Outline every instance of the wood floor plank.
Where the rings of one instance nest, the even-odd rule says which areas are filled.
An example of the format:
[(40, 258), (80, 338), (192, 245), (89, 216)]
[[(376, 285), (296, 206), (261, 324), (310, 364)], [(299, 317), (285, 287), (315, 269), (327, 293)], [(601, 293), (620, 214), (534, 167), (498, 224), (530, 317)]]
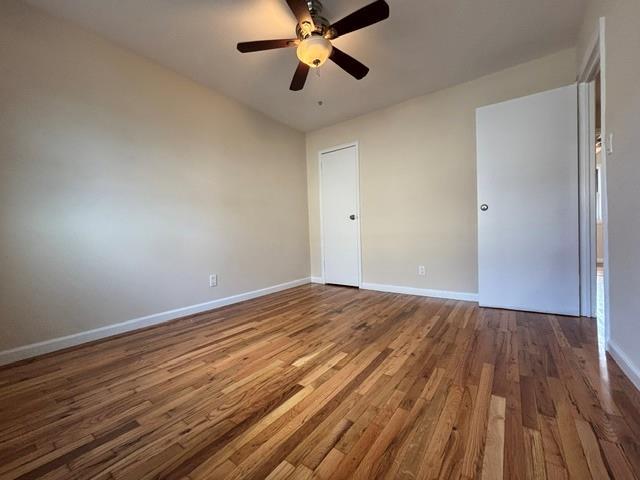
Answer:
[(454, 421), (461, 403), (463, 394), (463, 389), (456, 385), (451, 385), (441, 413), (438, 419), (436, 426), (421, 463), (418, 478), (425, 479), (430, 479), (437, 478), (443, 459), (443, 453), (448, 441)]
[(633, 473), (632, 468), (626, 459), (624, 454), (621, 449), (620, 446), (604, 440), (601, 444), (608, 465), (609, 465), (612, 476), (617, 479), (624, 480), (633, 480), (639, 477)]
[(558, 407), (558, 425), (563, 452), (570, 476), (573, 478), (579, 478), (588, 479), (592, 478), (588, 466), (584, 451), (577, 432), (574, 418), (569, 407), (562, 402)]
[(527, 466), (527, 478), (538, 480), (547, 480), (546, 464), (544, 456), (542, 440), (540, 432), (531, 428), (525, 427), (525, 443)]
[(472, 479), (476, 477), (481, 461), (486, 432), (486, 425), (489, 409), (493, 381), (494, 365), (485, 363), (483, 366), (476, 399), (471, 420), (470, 428), (467, 434), (466, 444), (462, 469), (462, 478)]
[(308, 285), (0, 368), (0, 479), (139, 480), (149, 478), (168, 480), (231, 479), (458, 479), (640, 479), (640, 394), (599, 346), (595, 320), (480, 308), (473, 303), (319, 285)]
[(490, 403), (487, 434), (482, 467), (482, 480), (503, 479), (503, 474), (505, 427), (505, 421), (506, 399), (502, 397), (492, 396)]
[(587, 422), (580, 420), (576, 420), (576, 425), (578, 433), (587, 461), (588, 466), (593, 478), (607, 480), (610, 478), (602, 457), (599, 444), (591, 426)]

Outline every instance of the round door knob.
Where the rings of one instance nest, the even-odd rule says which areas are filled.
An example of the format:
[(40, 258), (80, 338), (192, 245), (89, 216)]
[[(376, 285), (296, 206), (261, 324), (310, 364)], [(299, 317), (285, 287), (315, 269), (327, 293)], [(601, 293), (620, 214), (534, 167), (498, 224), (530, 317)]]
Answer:
[(356, 219), (356, 215), (355, 214), (351, 214), (349, 217), (350, 220), (354, 220)]
[(482, 212), (483, 211), (487, 211), (489, 207), (488, 206), (487, 204), (482, 204), (480, 208)]

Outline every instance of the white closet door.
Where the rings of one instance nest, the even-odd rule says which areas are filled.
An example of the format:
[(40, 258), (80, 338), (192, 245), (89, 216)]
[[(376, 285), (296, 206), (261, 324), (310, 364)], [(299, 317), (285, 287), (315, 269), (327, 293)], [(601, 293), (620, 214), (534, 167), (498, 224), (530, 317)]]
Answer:
[(320, 155), (322, 214), (323, 252), (324, 260), (324, 282), (328, 283), (352, 286), (359, 286), (360, 280), (359, 223), (358, 200), (358, 173), (357, 150), (354, 145), (346, 148), (324, 153)]

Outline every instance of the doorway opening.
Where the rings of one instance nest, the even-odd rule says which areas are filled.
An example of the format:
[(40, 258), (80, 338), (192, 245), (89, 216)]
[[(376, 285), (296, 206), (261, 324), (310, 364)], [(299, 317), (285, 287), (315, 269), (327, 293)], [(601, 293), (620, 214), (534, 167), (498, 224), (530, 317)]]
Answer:
[(583, 60), (579, 76), (580, 168), (580, 249), (581, 316), (596, 318), (599, 346), (602, 352), (608, 349), (609, 329), (609, 280), (607, 202), (607, 157), (609, 146), (606, 124), (606, 73), (605, 18), (599, 18), (592, 40)]
[(601, 89), (601, 75), (599, 70), (594, 81), (595, 91), (595, 126), (594, 137), (592, 142), (595, 153), (595, 172), (593, 172), (595, 179), (595, 187), (593, 203), (595, 204), (593, 224), (595, 222), (596, 232), (595, 238), (596, 248), (596, 303), (595, 314), (598, 324), (598, 335), (603, 341), (605, 336), (605, 314), (604, 275), (605, 266), (604, 245), (603, 208), (602, 186), (603, 166), (602, 158), (604, 154), (602, 150)]

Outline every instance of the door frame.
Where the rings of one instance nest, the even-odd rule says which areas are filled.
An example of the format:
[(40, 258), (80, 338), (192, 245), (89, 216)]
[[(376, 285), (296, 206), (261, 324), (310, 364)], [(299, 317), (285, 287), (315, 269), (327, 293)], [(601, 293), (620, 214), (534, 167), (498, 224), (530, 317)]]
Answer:
[(318, 177), (319, 204), (320, 222), (320, 243), (321, 265), (321, 283), (326, 284), (325, 273), (325, 250), (324, 229), (323, 225), (324, 221), (323, 212), (322, 171), (322, 155), (347, 148), (355, 147), (356, 175), (356, 215), (358, 223), (357, 234), (358, 279), (358, 288), (362, 288), (362, 259), (361, 236), (361, 219), (360, 188), (359, 151), (359, 143), (357, 140), (352, 142), (338, 145), (318, 151), (318, 161), (317, 165)]
[(578, 76), (579, 131), (580, 207), (580, 264), (581, 316), (593, 316), (597, 313), (593, 309), (596, 277), (596, 269), (595, 206), (595, 151), (593, 147), (595, 108), (594, 79), (600, 72), (601, 139), (602, 137), (601, 170), (601, 190), (604, 268), (604, 311), (605, 341), (609, 342), (609, 328), (610, 308), (609, 271), (608, 207), (607, 196), (607, 158), (610, 148), (606, 123), (606, 59), (605, 36), (605, 17), (600, 17), (595, 27), (591, 40), (582, 60)]

